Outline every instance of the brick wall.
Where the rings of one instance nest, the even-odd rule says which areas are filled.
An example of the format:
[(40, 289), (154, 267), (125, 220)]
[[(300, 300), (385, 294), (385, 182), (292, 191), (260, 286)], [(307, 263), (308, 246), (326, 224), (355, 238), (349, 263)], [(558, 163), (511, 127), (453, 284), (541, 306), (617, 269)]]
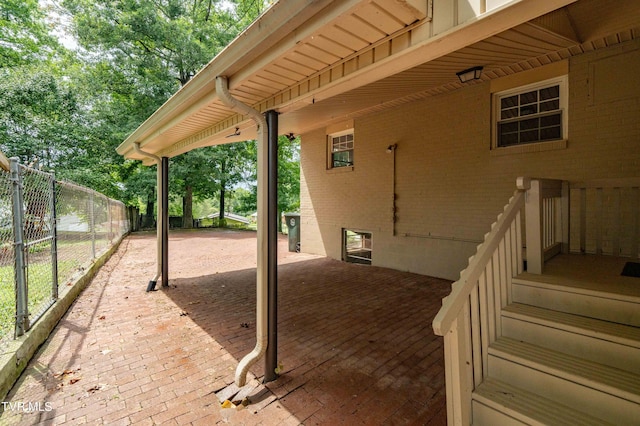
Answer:
[[(371, 231), (373, 242), (373, 264), (455, 280), (514, 191), (516, 176), (528, 176), (575, 180), (640, 176), (640, 96), (634, 91), (635, 83), (630, 81), (628, 90), (619, 87), (632, 72), (617, 71), (622, 63), (634, 70), (640, 69), (640, 42), (636, 41), (573, 58), (567, 63), (524, 73), (520, 76), (470, 85), (462, 89), (354, 120), (355, 142), (353, 170), (326, 170), (326, 128), (318, 129), (302, 136), (301, 159), (301, 243), (303, 251), (341, 258), (342, 228)], [(559, 70), (569, 70), (569, 137), (565, 149), (527, 152), (516, 149), (501, 152), (491, 151), (491, 88), (509, 86), (511, 79), (516, 87), (524, 79), (542, 80)], [(397, 218), (394, 235), (393, 212), (393, 154), (386, 153), (386, 147), (397, 143), (395, 174)], [(617, 72), (622, 80), (611, 86), (609, 72)], [(615, 91), (615, 98), (606, 95)]]

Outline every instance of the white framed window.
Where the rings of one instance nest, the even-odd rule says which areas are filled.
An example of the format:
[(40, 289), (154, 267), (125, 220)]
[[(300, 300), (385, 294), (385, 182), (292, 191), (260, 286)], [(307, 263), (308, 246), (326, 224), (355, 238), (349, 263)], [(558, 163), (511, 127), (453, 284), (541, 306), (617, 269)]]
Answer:
[(343, 229), (343, 260), (350, 263), (357, 263), (370, 265), (372, 260), (372, 234), (368, 232), (352, 230), (347, 229)]
[(329, 160), (327, 166), (331, 169), (345, 167), (352, 167), (354, 163), (354, 133), (352, 129), (351, 130), (335, 134), (328, 135)]
[(567, 78), (564, 76), (496, 93), (493, 96), (493, 123), (494, 135), (492, 144), (494, 148), (503, 148), (542, 142), (558, 141), (567, 139), (567, 124), (568, 120), (567, 107), (568, 101)]

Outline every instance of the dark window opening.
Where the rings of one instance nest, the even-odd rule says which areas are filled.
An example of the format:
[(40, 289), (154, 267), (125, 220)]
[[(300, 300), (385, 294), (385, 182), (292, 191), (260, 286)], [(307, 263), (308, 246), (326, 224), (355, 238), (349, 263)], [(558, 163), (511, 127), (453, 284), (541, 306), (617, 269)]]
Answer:
[(516, 94), (508, 95), (499, 98), (499, 120), (497, 124), (497, 146), (502, 147), (563, 139), (562, 115), (559, 83), (551, 86)]

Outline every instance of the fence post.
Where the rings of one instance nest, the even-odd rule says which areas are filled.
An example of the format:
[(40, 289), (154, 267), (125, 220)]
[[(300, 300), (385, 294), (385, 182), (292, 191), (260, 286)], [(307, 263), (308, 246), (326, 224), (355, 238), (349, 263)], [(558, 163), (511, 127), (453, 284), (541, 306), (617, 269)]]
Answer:
[(51, 218), (50, 222), (51, 236), (51, 249), (52, 271), (52, 299), (54, 300), (58, 299), (58, 267), (57, 244), (57, 224), (56, 201), (56, 182), (55, 175), (53, 172), (50, 176), (50, 206)]
[(12, 187), (14, 242), (15, 270), (16, 323), (15, 324), (15, 337), (22, 336), (29, 327), (28, 320), (28, 302), (26, 276), (26, 264), (25, 255), (24, 232), (23, 228), (24, 220), (23, 189), (20, 168), (19, 159), (13, 156), (10, 161)]
[(109, 226), (108, 237), (109, 242), (109, 246), (111, 246), (113, 242), (113, 220), (111, 208), (111, 199), (105, 196), (105, 198), (107, 206), (107, 214)]
[(95, 243), (96, 245), (95, 236), (95, 227), (94, 204), (94, 192), (90, 190), (89, 195), (89, 207), (90, 225), (90, 229), (92, 241), (92, 259), (96, 259), (96, 250)]

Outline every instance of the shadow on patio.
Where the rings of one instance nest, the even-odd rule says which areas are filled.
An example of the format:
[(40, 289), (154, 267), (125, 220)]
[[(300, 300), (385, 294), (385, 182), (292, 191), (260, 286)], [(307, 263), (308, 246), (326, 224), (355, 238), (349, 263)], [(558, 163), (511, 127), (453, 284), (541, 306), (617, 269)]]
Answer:
[[(219, 409), (214, 394), (232, 382), (237, 361), (253, 349), (255, 342), (255, 237), (253, 232), (172, 232), (170, 244), (170, 288), (151, 293), (142, 292), (153, 271), (153, 235), (131, 235), (117, 267), (107, 277), (98, 276), (66, 316), (8, 398), (12, 401), (51, 401), (55, 413), (40, 415), (39, 420), (51, 419), (55, 425), (79, 421), (126, 424), (209, 424), (228, 421), (237, 424), (446, 424), (442, 339), (433, 335), (431, 321), (451, 287), (448, 281), (376, 267), (348, 264), (321, 257), (286, 252), (286, 236), (279, 241), (279, 356), (284, 372), (278, 380), (267, 385), (268, 398), (241, 411)], [(93, 310), (100, 319), (92, 322), (80, 344), (65, 351), (63, 334), (74, 325), (74, 312), (83, 311), (82, 304), (99, 303)], [(70, 394), (76, 383), (47, 390), (43, 383), (64, 376), (65, 371), (87, 382)], [(28, 425), (33, 413), (5, 413), (4, 418)], [(263, 358), (249, 371), (260, 380), (265, 371)], [(91, 298), (100, 286), (105, 297)], [(47, 359), (47, 352), (56, 353), (56, 359)]]

